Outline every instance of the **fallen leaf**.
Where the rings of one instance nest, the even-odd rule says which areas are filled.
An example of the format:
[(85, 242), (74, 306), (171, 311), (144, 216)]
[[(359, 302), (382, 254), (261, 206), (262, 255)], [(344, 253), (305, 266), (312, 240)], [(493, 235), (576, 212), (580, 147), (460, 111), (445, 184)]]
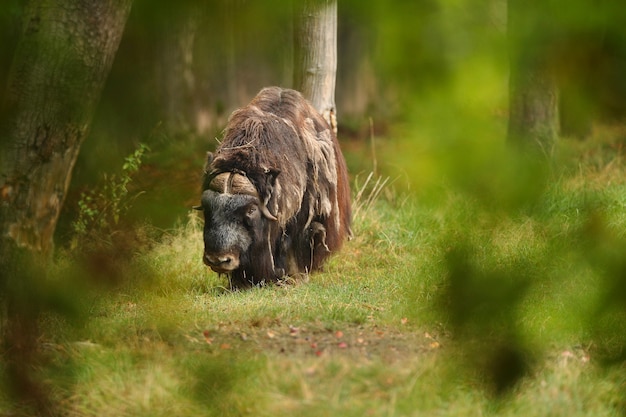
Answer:
[(344, 335), (342, 331), (338, 330), (335, 333), (335, 337), (338, 339), (342, 338)]
[(424, 335), (424, 337), (431, 340), (432, 341), (429, 345), (429, 346), (431, 349), (438, 348), (440, 347), (440, 343), (433, 337), (427, 332), (425, 332)]
[(340, 349), (344, 349), (348, 348), (348, 344), (344, 342), (340, 342), (338, 345), (338, 346)]
[(404, 317), (401, 320), (401, 324), (405, 325), (406, 323), (407, 325), (408, 319), (409, 318)]
[(224, 343), (220, 345), (220, 349), (224, 350), (228, 350), (231, 349), (231, 345), (227, 343)]
[(269, 330), (268, 330), (266, 334), (267, 334), (268, 338), (273, 339), (276, 335), (273, 331)]

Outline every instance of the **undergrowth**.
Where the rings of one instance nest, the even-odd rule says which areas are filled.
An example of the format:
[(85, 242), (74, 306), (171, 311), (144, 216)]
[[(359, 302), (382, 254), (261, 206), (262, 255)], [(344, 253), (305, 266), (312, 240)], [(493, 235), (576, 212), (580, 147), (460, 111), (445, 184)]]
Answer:
[(107, 236), (116, 231), (122, 217), (127, 213), (133, 202), (142, 192), (131, 194), (129, 188), (130, 184), (140, 168), (145, 155), (151, 149), (146, 145), (141, 143), (136, 150), (125, 158), (119, 175), (104, 173), (99, 183), (92, 188), (81, 193), (78, 203), (78, 215), (71, 225), (73, 236), (70, 246), (73, 250), (91, 240), (107, 240)]
[[(49, 287), (68, 296), (72, 309), (43, 312), (41, 316), (38, 355), (30, 372), (58, 414), (76, 416), (162, 415), (255, 416), (385, 415), (498, 416), (620, 416), (626, 408), (623, 386), (623, 353), (626, 348), (624, 233), (626, 186), (620, 149), (607, 146), (602, 156), (576, 149), (578, 144), (565, 142), (573, 164), (551, 172), (551, 178), (539, 192), (532, 191), (533, 204), (519, 204), (516, 198), (490, 204), (470, 187), (471, 181), (442, 183), (435, 199), (431, 191), (409, 195), (396, 190), (386, 178), (372, 175), (354, 183), (354, 238), (306, 283), (231, 291), (226, 280), (202, 266), (202, 222), (193, 211), (175, 227), (162, 233), (148, 245), (134, 249), (128, 261), (113, 269), (120, 278), (105, 286), (88, 286), (91, 277), (108, 273), (112, 258), (76, 264), (73, 257), (60, 257), (47, 279)], [(8, 389), (0, 391), (0, 415), (36, 415), (29, 405), (18, 402)]]

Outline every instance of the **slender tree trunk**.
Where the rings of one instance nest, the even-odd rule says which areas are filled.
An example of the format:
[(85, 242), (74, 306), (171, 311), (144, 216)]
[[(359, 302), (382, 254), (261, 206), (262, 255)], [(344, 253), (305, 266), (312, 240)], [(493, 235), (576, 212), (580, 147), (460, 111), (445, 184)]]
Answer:
[(508, 27), (511, 49), (510, 55), (509, 116), (509, 127), (508, 134), (510, 142), (537, 148), (550, 157), (557, 142), (559, 131), (558, 90), (556, 77), (553, 70), (550, 49), (550, 25), (548, 21), (551, 8), (522, 0), (508, 0)]
[(46, 270), (45, 265), (53, 248), (53, 235), (80, 146), (87, 133), (95, 107), (114, 58), (130, 8), (131, 0), (31, 0), (26, 4), (21, 37), (14, 56), (6, 93), (0, 111), (0, 307), (6, 308), (0, 318), (5, 375), (16, 399), (35, 406), (37, 415), (55, 415), (54, 407), (43, 382), (31, 375), (37, 361), (38, 316), (45, 296), (40, 290)]
[(198, 21), (199, 11), (197, 7), (182, 2), (175, 15), (164, 16), (163, 21), (159, 21), (162, 27), (169, 27), (160, 33), (161, 40), (157, 67), (158, 75), (158, 87), (161, 91), (160, 99), (163, 112), (164, 125), (170, 135), (177, 136), (191, 132), (197, 133), (195, 93), (197, 88), (196, 75), (194, 71), (194, 50), (198, 28)]
[(313, 105), (327, 121), (334, 131), (337, 131), (335, 100), (335, 91), (337, 60), (337, 0), (303, 0), (295, 4), (296, 20), (294, 42), (294, 88), (298, 89)]
[(372, 116), (372, 112), (375, 112), (377, 103), (376, 94), (377, 87), (375, 71), (373, 65), (372, 47), (375, 35), (372, 22), (367, 18), (360, 16), (354, 16), (354, 12), (350, 4), (343, 8), (339, 3), (339, 20), (341, 24), (338, 29), (338, 53), (342, 58), (342, 64), (337, 73), (336, 101), (337, 107), (341, 109), (342, 121), (349, 117), (353, 121), (360, 121), (364, 124), (364, 116)]

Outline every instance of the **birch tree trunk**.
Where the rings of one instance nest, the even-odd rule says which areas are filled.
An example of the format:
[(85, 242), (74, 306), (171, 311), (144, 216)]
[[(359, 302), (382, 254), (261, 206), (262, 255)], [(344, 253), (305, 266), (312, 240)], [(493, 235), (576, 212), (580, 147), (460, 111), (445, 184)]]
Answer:
[(335, 91), (337, 60), (337, 0), (303, 0), (295, 4), (296, 23), (294, 29), (294, 88), (300, 91), (313, 105), (327, 121), (333, 130), (337, 132), (336, 110), (335, 103)]

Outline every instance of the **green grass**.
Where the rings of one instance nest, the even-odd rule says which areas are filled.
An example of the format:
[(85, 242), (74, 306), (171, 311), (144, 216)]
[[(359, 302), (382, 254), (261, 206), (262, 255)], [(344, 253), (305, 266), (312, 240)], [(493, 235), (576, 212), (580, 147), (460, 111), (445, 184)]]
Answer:
[[(625, 226), (626, 178), (619, 149), (605, 144), (621, 135), (598, 136), (595, 148), (565, 141), (563, 168), (551, 174), (549, 185), (533, 196), (532, 206), (510, 203), (490, 205), (467, 188), (470, 177), (409, 195), (389, 184), (367, 205), (362, 205), (354, 224), (355, 236), (321, 273), (312, 274), (307, 282), (230, 292), (227, 280), (209, 271), (201, 262), (202, 240), (201, 223), (193, 212), (176, 227), (117, 258), (107, 251), (82, 257), (61, 255), (46, 281), (51, 308), (40, 315), (37, 351), (27, 371), (49, 398), (52, 410), (66, 416), (418, 416), (427, 415), (450, 416), (601, 416), (622, 415), (626, 410), (623, 363), (626, 340)], [(0, 391), (0, 415), (35, 415), (38, 411), (10, 394), (19, 391), (3, 360), (4, 389)], [(375, 186), (370, 182), (363, 194), (366, 198)]]

